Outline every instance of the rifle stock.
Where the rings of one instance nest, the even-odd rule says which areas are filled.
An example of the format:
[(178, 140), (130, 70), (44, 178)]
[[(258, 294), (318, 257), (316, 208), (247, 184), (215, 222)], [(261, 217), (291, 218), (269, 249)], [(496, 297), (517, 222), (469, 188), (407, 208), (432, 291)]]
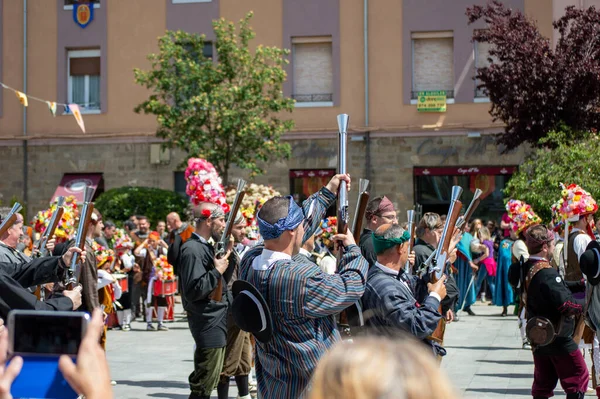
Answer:
[(356, 210), (354, 217), (352, 228), (353, 237), (358, 244), (362, 230), (363, 221), (365, 216), (366, 210), (370, 195), (367, 190), (369, 184), (369, 180), (363, 179), (359, 179), (359, 193)]
[(8, 213), (3, 221), (0, 225), (0, 237), (1, 237), (13, 226), (17, 219), (17, 214), (22, 208), (22, 207), (18, 202), (13, 205), (13, 207), (9, 213)]
[[(82, 206), (75, 244), (74, 246), (83, 251), (84, 250), (90, 224), (92, 217), (94, 206), (91, 202), (91, 197), (93, 193), (91, 187), (85, 187), (84, 192), (84, 202)], [(79, 254), (74, 252), (66, 278), (65, 284), (68, 290), (74, 289), (78, 283), (77, 270), (77, 266), (79, 259)]]
[[(230, 211), (228, 219), (220, 241), (217, 244), (216, 252), (215, 254), (217, 258), (221, 258), (225, 255), (227, 246), (235, 221), (235, 219), (240, 208), (245, 194), (245, 190), (246, 181), (240, 178), (238, 181), (235, 199)], [(208, 297), (218, 302), (222, 301), (223, 287), (223, 278), (220, 278), (215, 289), (211, 293)]]
[(464, 215), (457, 220), (456, 227), (458, 228), (463, 232), (465, 231), (467, 226), (475, 211), (478, 207), (481, 201), (480, 197), (482, 193), (482, 189), (476, 189), (472, 200)]
[(57, 208), (53, 214), (47, 227), (42, 236), (39, 240), (37, 244), (36, 249), (39, 255), (44, 249), (48, 241), (51, 240), (56, 230), (64, 212), (64, 207), (63, 209), (64, 201), (64, 197), (60, 196), (62, 197), (58, 197)]

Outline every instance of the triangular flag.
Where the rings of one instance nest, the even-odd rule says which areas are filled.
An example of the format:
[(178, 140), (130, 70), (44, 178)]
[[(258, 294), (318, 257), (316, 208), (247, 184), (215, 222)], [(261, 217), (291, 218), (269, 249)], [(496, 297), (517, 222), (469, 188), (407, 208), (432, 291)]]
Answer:
[(85, 133), (86, 133), (83, 119), (78, 105), (76, 104), (68, 104), (68, 106), (70, 110), (75, 118), (79, 126), (85, 135)]
[(55, 118), (56, 115), (57, 106), (56, 102), (54, 102), (46, 101), (46, 102), (51, 113)]
[(26, 107), (28, 106), (28, 100), (27, 95), (19, 91), (15, 91), (16, 95), (22, 105)]

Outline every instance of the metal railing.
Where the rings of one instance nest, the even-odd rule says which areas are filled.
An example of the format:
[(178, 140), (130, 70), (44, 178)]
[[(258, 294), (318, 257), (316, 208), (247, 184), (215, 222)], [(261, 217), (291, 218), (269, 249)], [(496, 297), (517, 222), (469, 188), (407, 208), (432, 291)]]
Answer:
[[(447, 99), (451, 99), (454, 98), (454, 90), (427, 90), (430, 91), (445, 91), (446, 93), (446, 97)], [(414, 100), (418, 99), (418, 93), (421, 91), (411, 91), (411, 99)]]
[(323, 94), (295, 94), (291, 97), (296, 100), (296, 102), (302, 103), (323, 102), (333, 102), (333, 93), (325, 93)]

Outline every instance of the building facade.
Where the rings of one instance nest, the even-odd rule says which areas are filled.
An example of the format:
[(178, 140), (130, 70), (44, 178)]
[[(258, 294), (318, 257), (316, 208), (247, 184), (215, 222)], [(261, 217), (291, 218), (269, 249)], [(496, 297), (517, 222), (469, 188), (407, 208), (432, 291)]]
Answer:
[[(0, 82), (44, 100), (80, 104), (87, 132), (83, 134), (72, 116), (60, 108), (54, 117), (43, 102), (31, 102), (25, 109), (10, 90), (0, 90), (0, 164), (6, 173), (0, 183), (0, 192), (5, 200), (14, 196), (29, 203), (29, 216), (46, 206), (59, 186), (77, 189), (77, 178), (93, 179), (100, 190), (129, 185), (153, 186), (181, 192), (186, 190), (182, 171), (177, 168), (186, 156), (178, 151), (160, 151), (155, 118), (132, 111), (150, 93), (134, 82), (133, 68), (149, 69), (147, 54), (158, 51), (157, 39), (168, 29), (207, 34), (206, 55), (212, 56), (212, 20), (221, 17), (238, 22), (250, 9), (255, 13), (251, 24), (257, 33), (254, 43), (291, 49), (284, 94), (297, 99), (293, 114), (297, 128), (284, 136), (293, 148), (291, 159), (270, 164), (267, 173), (254, 181), (272, 185), (281, 192), (295, 194), (299, 199), (317, 188), (335, 172), (337, 149), (336, 114), (350, 114), (348, 169), (354, 179), (368, 178), (372, 195), (388, 195), (402, 211), (419, 204), (423, 211), (445, 212), (451, 185), (460, 184), (465, 190), (462, 201), (467, 202), (476, 187), (482, 188), (485, 197), (480, 212), (483, 217), (498, 217), (502, 211), (502, 188), (525, 154), (524, 148), (504, 155), (491, 136), (503, 129), (501, 124), (492, 122), (485, 92), (476, 90), (475, 68), (486, 63), (488, 47), (471, 41), (473, 29), (484, 29), (483, 24), (468, 25), (465, 10), (474, 4), (485, 4), (487, 0), (197, 0), (92, 0), (93, 18), (84, 29), (74, 21), (73, 0), (0, 0)], [(562, 0), (505, 0), (506, 5), (521, 10), (536, 21), (542, 32), (550, 38), (554, 35), (551, 22), (569, 2)], [(232, 179), (246, 175), (243, 171), (233, 170)], [(351, 207), (357, 197), (351, 194)]]

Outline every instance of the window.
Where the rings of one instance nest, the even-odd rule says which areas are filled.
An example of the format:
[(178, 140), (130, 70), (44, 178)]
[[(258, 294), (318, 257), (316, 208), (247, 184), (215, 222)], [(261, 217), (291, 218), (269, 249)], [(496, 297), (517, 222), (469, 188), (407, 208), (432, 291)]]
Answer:
[(73, 9), (73, 5), (79, 3), (79, 2), (88, 3), (92, 3), (94, 8), (99, 8), (100, 6), (100, 0), (64, 0), (64, 8), (65, 10), (69, 10)]
[(446, 91), (446, 97), (451, 99), (454, 98), (454, 79), (453, 36), (453, 32), (421, 32), (412, 34), (412, 88), (411, 99), (416, 99), (419, 91)]
[(78, 50), (78, 51), (68, 51), (68, 102), (80, 105), (81, 113), (100, 113), (100, 81), (101, 77), (100, 68), (100, 50)]
[(448, 167), (414, 168), (415, 190), (415, 197), (416, 203), (422, 205), (422, 212), (434, 212), (440, 214), (447, 214), (450, 203), (450, 194), (453, 186), (457, 185), (463, 187), (463, 193), (460, 199), (465, 207), (472, 201), (474, 191), (478, 188), (482, 190), (481, 202), (475, 213), (474, 217), (479, 217), (488, 220), (494, 220), (498, 222), (505, 211), (503, 200), (504, 196), (503, 191), (512, 174), (516, 168), (511, 166), (501, 167), (477, 167), (468, 166), (464, 167)]
[[(331, 178), (335, 175), (336, 171), (335, 169), (293, 169), (289, 171), (290, 183), (290, 193), (299, 205), (311, 195), (317, 192), (328, 183)], [(326, 217), (335, 216), (337, 212), (336, 207), (332, 206), (327, 210)]]
[[(488, 42), (477, 42), (477, 40), (474, 44), (474, 55), (475, 69), (489, 67), (490, 63), (488, 59), (490, 58), (489, 52), (492, 45)], [(487, 98), (488, 96), (487, 92), (485, 88), (477, 89), (477, 87), (481, 82), (475, 79), (475, 98)]]
[(178, 194), (185, 198), (189, 198), (186, 193), (187, 182), (185, 178), (185, 172), (181, 171), (175, 171), (174, 174), (174, 191)]
[(332, 47), (331, 37), (298, 37), (292, 38), (293, 56), (293, 92), (292, 96), (296, 101), (297, 106), (333, 106), (333, 70)]

